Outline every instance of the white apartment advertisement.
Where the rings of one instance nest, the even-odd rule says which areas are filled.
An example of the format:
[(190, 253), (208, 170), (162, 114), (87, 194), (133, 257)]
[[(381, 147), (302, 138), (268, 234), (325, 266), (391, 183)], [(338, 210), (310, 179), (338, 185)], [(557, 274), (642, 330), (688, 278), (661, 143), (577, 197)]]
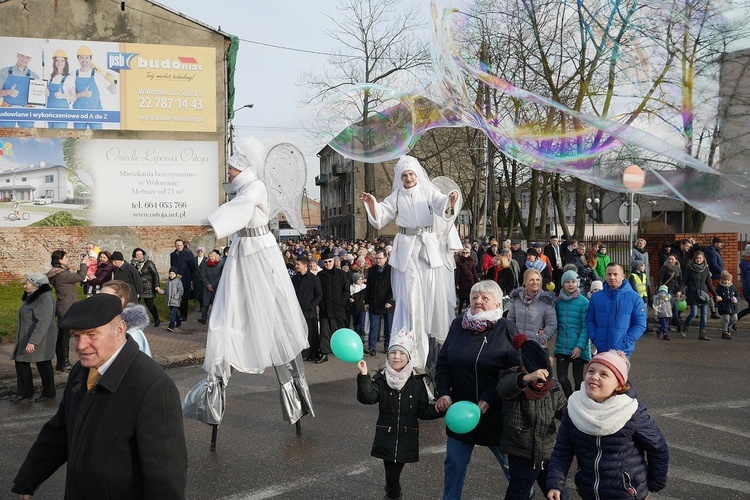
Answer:
[(218, 179), (217, 174), (218, 156), (217, 143), (207, 141), (150, 141), (128, 140), (91, 140), (80, 143), (81, 158), (88, 167), (93, 181), (92, 204), (94, 225), (131, 226), (204, 225), (208, 223), (207, 216), (218, 207)]

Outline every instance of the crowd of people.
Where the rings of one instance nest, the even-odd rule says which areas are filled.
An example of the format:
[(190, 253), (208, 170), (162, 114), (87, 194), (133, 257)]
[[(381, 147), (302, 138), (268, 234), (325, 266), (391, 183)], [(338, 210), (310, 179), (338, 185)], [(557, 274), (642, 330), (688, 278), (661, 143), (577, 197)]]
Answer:
[[(133, 250), (128, 264), (120, 251), (101, 250), (89, 243), (76, 266), (64, 250), (53, 251), (49, 273), (26, 275), (14, 357), (19, 381), (14, 403), (34, 398), (30, 365), (35, 362), (42, 377), (41, 401), (56, 398), (52, 362), (57, 357), (57, 370), (71, 370), (66, 339), (70, 337), (81, 361), (72, 369), (59, 414), (46, 424), (14, 482), (14, 492), (28, 496), (51, 472), (37, 467), (41, 457), (66, 439), (55, 432), (66, 412), (93, 401), (103, 419), (114, 418), (115, 406), (85, 399), (92, 393), (117, 392), (118, 377), (130, 378), (137, 396), (162, 406), (164, 414), (174, 414), (179, 403), (174, 384), (155, 370), (144, 327), (161, 323), (153, 298), (163, 293), (170, 309), (169, 331), (177, 330), (187, 317), (190, 298), (200, 302), (200, 323), (208, 323), (209, 337), (205, 367), (209, 375), (228, 378), (232, 367), (255, 374), (272, 365), (279, 379), (284, 418), (292, 424), (313, 410), (301, 361), (325, 363), (332, 353), (331, 336), (337, 329), (352, 328), (362, 337), (366, 356), (376, 356), (382, 334), (385, 365), (371, 371), (364, 359), (357, 365), (357, 399), (364, 404), (378, 404), (379, 412), (371, 454), (384, 462), (386, 498), (402, 498), (400, 478), (405, 464), (419, 460), (418, 420), (442, 418), (456, 402), (474, 402), (481, 412), (477, 426), (465, 433), (448, 427), (443, 479), (445, 499), (460, 499), (474, 447), (488, 446), (509, 482), (504, 498), (528, 499), (538, 487), (548, 500), (567, 498), (566, 477), (574, 457), (582, 472), (575, 477), (575, 487), (582, 498), (643, 498), (665, 487), (669, 456), (666, 440), (637, 397), (629, 378), (630, 358), (640, 337), (646, 332), (649, 309), (653, 308), (660, 338), (668, 340), (671, 326), (686, 337), (693, 319), (699, 320), (698, 339), (708, 340), (705, 323), (710, 309), (721, 315), (723, 339), (749, 309), (738, 312), (739, 294), (721, 260), (722, 240), (715, 237), (710, 247), (698, 250), (693, 240), (679, 240), (666, 251), (655, 282), (651, 274), (646, 240), (637, 240), (627, 276), (622, 265), (612, 261), (601, 241), (588, 247), (572, 238), (561, 241), (553, 235), (546, 246), (534, 242), (524, 251), (519, 240), (462, 241), (448, 229), (441, 233), (441, 221), (450, 221), (457, 198), (432, 186), (417, 163), (406, 161), (398, 167), (392, 195), (381, 202), (363, 194), (370, 222), (380, 228), (393, 219), (400, 228), (396, 238), (368, 242), (315, 237), (276, 243), (256, 211), (235, 209), (262, 206), (264, 193), (257, 191), (252, 160), (235, 159), (230, 169), (240, 194), (209, 217), (218, 236), (239, 233), (228, 249), (192, 252), (184, 241), (177, 238), (164, 287), (157, 266), (141, 247)], [(181, 425), (167, 430), (155, 424), (155, 429), (173, 440), (169, 447), (153, 435), (163, 488), (171, 494), (185, 489), (185, 451)], [(68, 486), (72, 492), (96, 495), (109, 490), (106, 468), (95, 468), (96, 485), (68, 466)], [(95, 460), (100, 450), (70, 450), (62, 460)], [(742, 252), (741, 278), (750, 282), (750, 245)], [(148, 417), (126, 416), (127, 426), (147, 426)], [(683, 325), (678, 302), (684, 296), (690, 311)], [(274, 324), (263, 336), (249, 325)], [(76, 302), (78, 284), (92, 297)], [(119, 411), (129, 403), (123, 392)], [(161, 388), (151, 395), (149, 383)], [(140, 480), (122, 488), (137, 488)], [(232, 350), (223, 349), (232, 338)]]

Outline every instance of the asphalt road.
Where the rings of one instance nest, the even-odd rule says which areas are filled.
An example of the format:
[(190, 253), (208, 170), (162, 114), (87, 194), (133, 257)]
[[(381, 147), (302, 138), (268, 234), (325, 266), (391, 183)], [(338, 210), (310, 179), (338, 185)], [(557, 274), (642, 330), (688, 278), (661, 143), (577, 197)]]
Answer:
[[(281, 418), (273, 372), (255, 376), (237, 374), (230, 380), (227, 412), (219, 433), (217, 452), (209, 452), (210, 427), (197, 421), (185, 421), (190, 463), (188, 499), (380, 499), (383, 494), (383, 463), (369, 456), (378, 408), (356, 403), (355, 367), (334, 360), (321, 365), (306, 364), (317, 417), (302, 419), (303, 434), (299, 437)], [(667, 489), (651, 499), (750, 499), (750, 362), (750, 334), (739, 332), (732, 341), (700, 342), (694, 338), (663, 343), (650, 336), (641, 339), (633, 357), (632, 378), (642, 399), (666, 436), (672, 455)], [(17, 469), (44, 421), (55, 411), (55, 404), (13, 404), (0, 400), (0, 436), (5, 448), (0, 458), (0, 489), (8, 490)], [(441, 420), (421, 423), (421, 462), (407, 465), (401, 478), (405, 498), (434, 499), (442, 496), (442, 467), (445, 439)], [(478, 447), (469, 470), (464, 499), (502, 499), (506, 483), (490, 452)], [(188, 367), (169, 370), (183, 395), (201, 376), (200, 367)], [(64, 480), (62, 469), (44, 484), (35, 498), (60, 498)], [(383, 361), (383, 355), (367, 359)]]

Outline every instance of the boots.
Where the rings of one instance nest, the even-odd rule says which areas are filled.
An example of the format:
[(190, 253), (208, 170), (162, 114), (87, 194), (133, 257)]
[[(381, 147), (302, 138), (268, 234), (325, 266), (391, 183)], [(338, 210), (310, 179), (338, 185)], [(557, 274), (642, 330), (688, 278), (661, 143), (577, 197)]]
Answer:
[(728, 331), (723, 331), (721, 337), (722, 339), (726, 339), (731, 340), (731, 333)]
[(688, 330), (688, 326), (686, 325), (681, 327), (678, 327), (678, 330), (682, 338), (686, 338), (687, 336)]
[(69, 361), (69, 347), (62, 347), (57, 357), (56, 368), (57, 371), (69, 372), (73, 368)]
[(698, 339), (700, 340), (704, 340), (708, 341), (712, 340), (706, 335), (706, 331), (704, 330), (700, 330), (699, 333)]
[(206, 324), (207, 321), (208, 307), (204, 306), (201, 306), (200, 310), (201, 314), (201, 318), (197, 321), (202, 324)]

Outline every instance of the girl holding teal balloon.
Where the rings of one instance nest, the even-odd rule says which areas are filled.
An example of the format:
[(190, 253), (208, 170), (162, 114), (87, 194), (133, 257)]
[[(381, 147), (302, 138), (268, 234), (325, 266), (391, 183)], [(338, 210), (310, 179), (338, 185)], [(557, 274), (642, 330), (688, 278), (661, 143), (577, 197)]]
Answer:
[(379, 404), (379, 413), (371, 455), (382, 460), (385, 468), (386, 494), (385, 498), (396, 499), (401, 498), (400, 476), (405, 464), (419, 461), (419, 420), (435, 419), (444, 416), (429, 399), (429, 395), (425, 382), (426, 374), (418, 374), (412, 366), (412, 354), (415, 347), (414, 332), (405, 333), (402, 328), (389, 347), (385, 367), (371, 379), (366, 362), (362, 359), (357, 365), (359, 370), (357, 397), (358, 401), (364, 404)]

